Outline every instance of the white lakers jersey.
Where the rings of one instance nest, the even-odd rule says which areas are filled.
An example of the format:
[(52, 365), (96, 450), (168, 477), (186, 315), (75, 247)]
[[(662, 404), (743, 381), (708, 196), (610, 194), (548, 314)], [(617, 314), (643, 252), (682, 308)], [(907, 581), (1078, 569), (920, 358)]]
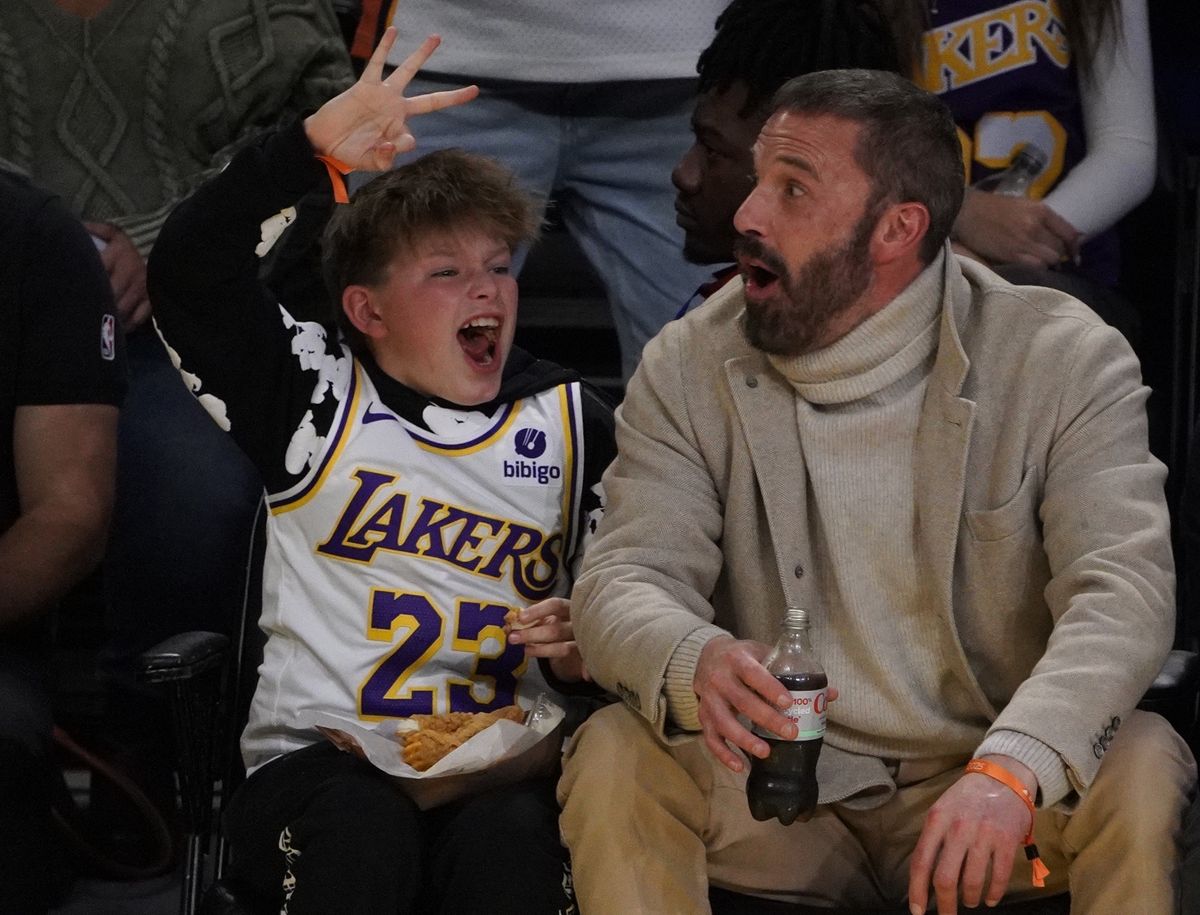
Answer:
[(261, 624), (268, 639), (242, 748), (248, 770), (322, 738), (296, 724), (306, 712), (322, 711), (370, 722), (422, 713), (489, 710), (523, 699), (527, 705), (544, 686), (536, 661), (508, 643), (502, 628), (505, 611), (567, 592), (570, 579), (563, 566), (575, 552), (584, 459), (579, 383), (565, 383), (502, 406), (490, 415), (429, 407), (427, 431), (387, 409), (368, 375), (357, 361), (333, 381), (338, 413), (326, 437), (309, 438), (308, 473), (288, 490), (271, 496)]

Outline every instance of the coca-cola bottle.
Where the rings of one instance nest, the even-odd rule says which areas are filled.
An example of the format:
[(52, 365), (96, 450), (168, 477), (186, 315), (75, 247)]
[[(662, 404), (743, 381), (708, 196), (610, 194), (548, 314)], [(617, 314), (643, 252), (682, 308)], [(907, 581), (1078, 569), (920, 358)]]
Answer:
[(753, 758), (747, 784), (747, 795), (752, 816), (761, 822), (776, 817), (784, 825), (809, 820), (815, 811), (818, 795), (816, 768), (826, 725), (827, 677), (812, 650), (807, 610), (788, 607), (781, 636), (763, 664), (792, 695), (792, 704), (784, 713), (798, 728), (797, 736), (790, 741), (755, 725), (754, 731), (770, 745), (770, 754), (766, 759)]

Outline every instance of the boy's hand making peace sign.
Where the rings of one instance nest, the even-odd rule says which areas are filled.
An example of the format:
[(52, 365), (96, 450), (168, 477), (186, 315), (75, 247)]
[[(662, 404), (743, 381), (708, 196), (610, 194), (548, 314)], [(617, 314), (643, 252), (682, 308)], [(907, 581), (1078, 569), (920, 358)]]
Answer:
[(466, 103), (478, 95), (478, 87), (472, 85), (453, 90), (408, 97), (404, 95), (405, 88), (441, 43), (439, 36), (430, 36), (387, 79), (382, 78), (387, 56), (396, 39), (396, 29), (388, 27), (358, 81), (344, 92), (327, 102), (315, 113), (304, 120), (306, 133), (317, 154), (334, 158), (354, 170), (382, 171), (390, 168), (396, 155), (414, 148), (415, 140), (408, 127), (409, 119), (414, 116)]

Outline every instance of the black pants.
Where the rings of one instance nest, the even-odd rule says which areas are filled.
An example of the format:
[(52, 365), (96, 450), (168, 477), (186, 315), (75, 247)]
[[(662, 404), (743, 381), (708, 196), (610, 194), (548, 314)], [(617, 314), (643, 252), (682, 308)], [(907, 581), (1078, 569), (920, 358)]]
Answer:
[(0, 642), (0, 915), (29, 915), (47, 910), (52, 889), (60, 879), (55, 870), (51, 822), (52, 774), (49, 746), (52, 723), (49, 698), (44, 681), (49, 658), (42, 651)]
[(423, 812), (374, 767), (324, 742), (283, 756), (254, 773), (233, 797), (224, 824), (231, 846), (231, 872), (277, 910), (285, 900), (288, 915), (341, 912), (369, 915), (408, 913), (552, 915), (574, 911), (566, 852), (560, 842), (553, 778), (533, 780), (490, 791)]

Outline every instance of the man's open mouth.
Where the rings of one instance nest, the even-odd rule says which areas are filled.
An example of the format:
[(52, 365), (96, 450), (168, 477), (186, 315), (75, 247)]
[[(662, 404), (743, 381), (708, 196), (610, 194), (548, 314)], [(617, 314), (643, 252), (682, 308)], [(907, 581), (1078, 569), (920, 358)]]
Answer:
[(481, 367), (491, 366), (495, 358), (500, 329), (500, 320), (492, 317), (480, 317), (471, 319), (458, 330), (457, 337), (461, 347), (469, 360)]
[(787, 268), (781, 257), (755, 237), (741, 236), (734, 245), (738, 269), (744, 281), (746, 294), (756, 298), (769, 296), (775, 284), (781, 282)]
[(777, 274), (756, 261), (743, 260), (738, 266), (748, 289), (761, 291), (768, 288), (780, 278)]

